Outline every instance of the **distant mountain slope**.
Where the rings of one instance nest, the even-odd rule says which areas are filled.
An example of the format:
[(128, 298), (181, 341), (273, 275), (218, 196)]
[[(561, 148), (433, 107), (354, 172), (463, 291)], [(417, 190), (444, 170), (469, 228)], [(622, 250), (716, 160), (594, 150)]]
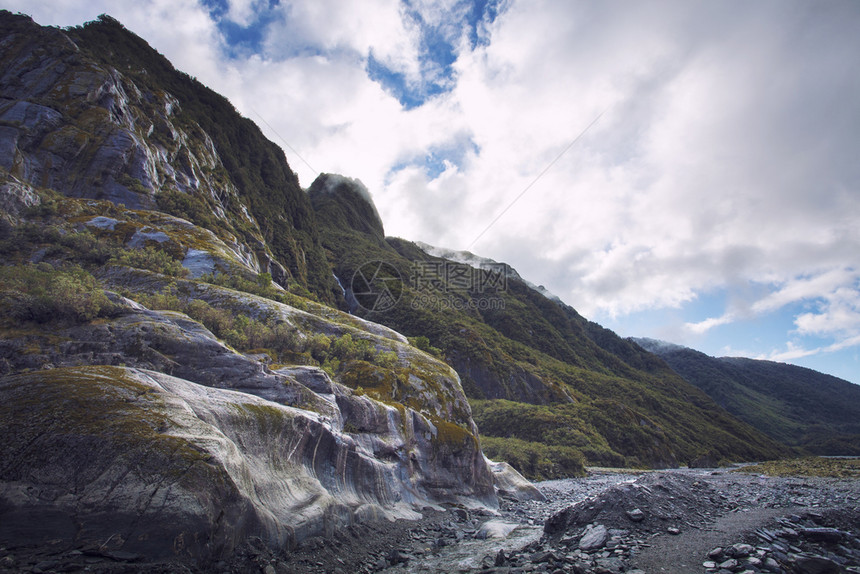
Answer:
[[(591, 464), (669, 466), (685, 463), (707, 452), (732, 460), (778, 457), (788, 451), (752, 428), (734, 419), (701, 391), (684, 381), (656, 356), (579, 315), (574, 309), (532, 287), (510, 268), (471, 254), (450, 253), (397, 238), (387, 238), (363, 184), (340, 176), (321, 175), (309, 188), (323, 243), (335, 272), (346, 290), (343, 306), (353, 313), (395, 329), (433, 349), (458, 371), (489, 452), (518, 462), (520, 469), (534, 476), (553, 475), (553, 461), (574, 461), (570, 449), (583, 453)], [(357, 293), (367, 286), (357, 279), (378, 271), (380, 261), (390, 266), (382, 284), (397, 283), (399, 300), (396, 305), (374, 308)], [(543, 470), (522, 466), (528, 459), (545, 458)], [(561, 462), (555, 472), (566, 470)]]
[(825, 455), (860, 455), (860, 387), (847, 381), (806, 368), (775, 362), (732, 357), (714, 358), (692, 349), (648, 339), (634, 339), (639, 345), (663, 358), (672, 368), (689, 382), (701, 389), (728, 411), (775, 439), (790, 445), (803, 447), (813, 453)]

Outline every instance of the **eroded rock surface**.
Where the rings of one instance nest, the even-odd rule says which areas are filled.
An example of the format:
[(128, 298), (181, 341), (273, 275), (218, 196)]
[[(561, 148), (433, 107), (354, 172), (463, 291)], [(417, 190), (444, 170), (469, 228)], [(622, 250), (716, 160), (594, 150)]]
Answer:
[[(492, 467), (480, 451), (476, 429), (455, 373), (448, 366), (404, 343), (402, 336), (384, 328), (359, 329), (365, 324), (344, 319), (342, 323), (261, 298), (210, 285), (196, 285), (190, 294), (240, 307), (249, 313), (274, 314), (296, 329), (298, 345), (307, 333), (349, 334), (368, 338), (383, 350), (396, 352), (397, 361), (386, 377), (396, 377), (398, 387), (373, 398), (343, 384), (318, 367), (296, 365), (273, 370), (254, 356), (237, 353), (184, 313), (151, 310), (111, 293), (116, 309), (114, 318), (47, 331), (21, 331), (0, 341), (0, 357), (8, 374), (0, 380), (3, 434), (12, 438), (3, 445), (0, 506), (4, 526), (0, 539), (12, 545), (60, 540), (81, 547), (111, 539), (108, 550), (155, 558), (213, 559), (230, 553), (238, 543), (255, 536), (268, 546), (288, 548), (309, 536), (327, 534), (362, 521), (401, 517), (417, 518), (422, 508), (446, 503), (475, 508), (497, 506)], [(508, 467), (498, 474), (501, 493), (524, 498), (535, 497), (535, 488)], [(136, 283), (158, 289), (160, 278)]]

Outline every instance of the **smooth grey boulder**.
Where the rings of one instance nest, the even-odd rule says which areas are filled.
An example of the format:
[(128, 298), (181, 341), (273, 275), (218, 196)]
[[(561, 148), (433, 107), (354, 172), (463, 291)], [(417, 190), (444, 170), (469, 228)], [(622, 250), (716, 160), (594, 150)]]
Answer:
[(506, 496), (521, 501), (538, 500), (542, 501), (547, 499), (531, 482), (526, 479), (508, 463), (503, 461), (497, 462), (486, 459), (487, 462), (493, 474), (493, 478), (497, 494), (501, 496)]
[(581, 537), (578, 545), (580, 550), (584, 551), (588, 551), (600, 549), (605, 545), (608, 535), (608, 531), (605, 526), (599, 524), (597, 525), (589, 525)]

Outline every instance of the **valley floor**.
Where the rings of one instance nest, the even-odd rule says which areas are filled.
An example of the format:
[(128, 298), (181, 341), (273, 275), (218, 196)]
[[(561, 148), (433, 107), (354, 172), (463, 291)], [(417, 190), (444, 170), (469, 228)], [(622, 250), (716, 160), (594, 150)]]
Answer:
[[(396, 574), (483, 572), (510, 574), (534, 572), (614, 574), (618, 573), (775, 572), (860, 572), (860, 479), (774, 477), (718, 470), (684, 470), (641, 473), (594, 471), (588, 477), (537, 483), (546, 500), (522, 502), (505, 499), (498, 513), (457, 508), (440, 511), (426, 510), (424, 520), (353, 525), (329, 538), (309, 539), (291, 553), (273, 553), (252, 541), (238, 549), (231, 560), (206, 565), (140, 564), (130, 555), (99, 553), (98, 549), (42, 548), (0, 548), (0, 572), (193, 572), (285, 574), (350, 574), (377, 572)], [(544, 522), (549, 521), (548, 535), (544, 530)]]

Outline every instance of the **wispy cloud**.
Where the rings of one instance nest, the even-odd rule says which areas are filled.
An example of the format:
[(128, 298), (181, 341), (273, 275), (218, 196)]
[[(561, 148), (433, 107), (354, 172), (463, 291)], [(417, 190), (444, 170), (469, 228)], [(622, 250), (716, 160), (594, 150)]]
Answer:
[[(860, 5), (850, 0), (814, 4), (798, 0), (628, 3), (549, 0), (464, 1), (378, 0), (352, 4), (334, 0), (224, 1), (219, 17), (261, 33), (256, 51), (236, 51), (210, 8), (192, 0), (4, 0), (8, 7), (33, 14), (41, 24), (77, 24), (108, 11), (155, 46), (177, 65), (223, 93), (250, 118), (255, 110), (316, 169), (360, 178), (372, 192), (389, 233), (453, 248), (465, 248), (600, 111), (607, 115), (483, 236), (472, 250), (510, 263), (591, 318), (618, 318), (668, 309), (685, 333), (705, 340), (747, 320), (791, 315), (779, 339), (760, 343), (784, 353), (829, 352), (856, 343), (860, 252), (860, 70)], [(698, 316), (685, 315), (706, 292), (725, 291), (725, 308)], [(306, 184), (316, 175), (294, 158), (289, 159)], [(824, 344), (810, 343), (809, 337), (829, 338)]]

